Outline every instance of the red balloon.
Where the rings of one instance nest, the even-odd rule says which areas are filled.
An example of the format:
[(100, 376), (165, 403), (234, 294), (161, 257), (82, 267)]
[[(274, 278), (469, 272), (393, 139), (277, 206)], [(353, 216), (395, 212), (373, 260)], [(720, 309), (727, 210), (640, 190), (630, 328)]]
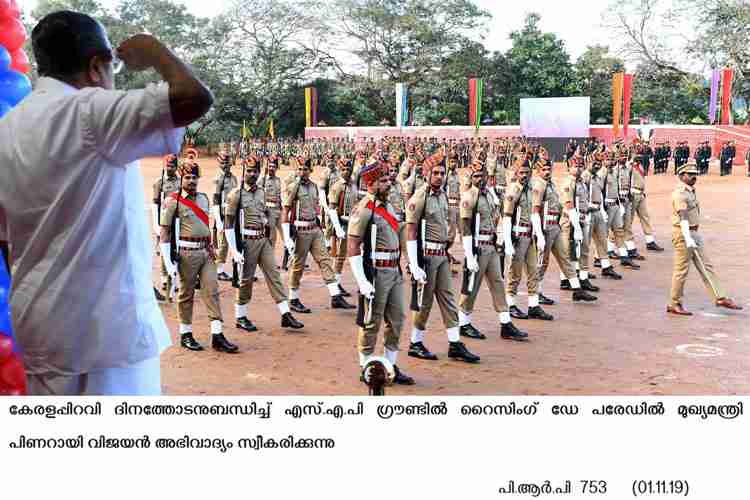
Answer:
[(23, 365), (18, 356), (13, 355), (0, 365), (0, 381), (11, 388), (23, 389), (25, 386), (26, 377)]
[(21, 12), (15, 0), (0, 0), (0, 18), (13, 18), (20, 19)]
[(21, 48), (27, 37), (27, 32), (22, 22), (17, 18), (7, 18), (0, 20), (0, 45), (2, 45), (11, 53)]
[(12, 53), (11, 52), (11, 57), (12, 61), (10, 65), (11, 69), (18, 71), (26, 75), (31, 69), (31, 65), (27, 55), (23, 49), (19, 49)]
[(0, 365), (13, 354), (13, 342), (11, 338), (7, 336), (0, 332)]

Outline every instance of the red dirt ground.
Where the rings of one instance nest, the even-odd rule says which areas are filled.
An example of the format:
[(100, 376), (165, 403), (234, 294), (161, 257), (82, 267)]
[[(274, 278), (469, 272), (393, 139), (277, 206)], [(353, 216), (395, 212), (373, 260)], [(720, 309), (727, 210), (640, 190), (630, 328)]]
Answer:
[[(699, 178), (697, 188), (704, 220), (700, 228), (723, 285), (746, 310), (735, 312), (714, 307), (694, 268), (690, 271), (684, 304), (695, 315), (688, 319), (664, 314), (671, 282), (672, 256), (669, 197), (677, 182), (672, 174), (648, 177), (648, 204), (657, 240), (667, 250), (661, 254), (648, 253), (640, 271), (618, 269), (626, 278), (617, 282), (599, 278), (594, 283), (603, 289), (596, 304), (573, 305), (569, 292), (560, 292), (556, 263), (550, 266), (544, 286), (545, 294), (561, 302), (545, 309), (556, 316), (554, 322), (516, 321), (516, 325), (530, 333), (529, 343), (508, 342), (499, 338), (499, 326), (484, 284), (472, 322), (489, 337), (482, 341), (465, 340), (469, 348), (483, 358), (477, 366), (447, 360), (447, 337), (435, 305), (424, 343), (441, 358), (437, 361), (422, 361), (406, 356), (412, 322), (408, 316), (402, 335), (399, 366), (418, 381), (416, 386), (389, 388), (390, 395), (725, 395), (750, 393), (750, 325), (750, 269), (747, 265), (750, 237), (744, 210), (750, 191), (750, 182), (745, 167), (735, 166), (732, 177), (718, 177), (718, 166), (713, 164), (711, 176)], [(359, 381), (354, 313), (330, 310), (328, 294), (313, 259), (302, 283), (302, 301), (315, 311), (310, 315), (296, 315), (307, 327), (300, 332), (284, 331), (260, 272), (248, 314), (260, 330), (251, 334), (234, 328), (235, 291), (228, 282), (219, 282), (227, 337), (242, 349), (239, 355), (221, 355), (209, 349), (197, 354), (178, 347), (176, 305), (162, 305), (175, 344), (161, 356), (164, 394), (197, 395), (366, 395), (366, 389)], [(196, 295), (194, 334), (202, 344), (208, 345), (209, 331), (205, 308)], [(160, 159), (146, 159), (142, 163), (149, 200), (153, 181), (160, 175)], [(204, 158), (201, 190), (208, 193), (216, 169), (214, 160)], [(350, 292), (357, 288), (348, 267), (342, 283)], [(640, 224), (636, 221), (637, 246), (645, 254)], [(157, 259), (155, 255), (153, 280), (158, 281)], [(277, 257), (281, 261), (281, 245), (277, 242)]]

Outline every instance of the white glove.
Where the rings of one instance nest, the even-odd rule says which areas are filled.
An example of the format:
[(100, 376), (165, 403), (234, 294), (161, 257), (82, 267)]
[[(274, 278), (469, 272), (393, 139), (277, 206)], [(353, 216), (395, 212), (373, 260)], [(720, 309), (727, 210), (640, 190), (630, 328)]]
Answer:
[(473, 253), (472, 246), (472, 236), (463, 236), (462, 241), (465, 254), (467, 262), (467, 269), (471, 272), (477, 272), (479, 269), (478, 261)]
[(284, 244), (286, 248), (290, 255), (293, 254), (296, 246), (294, 241), (291, 239), (290, 232), (290, 223), (282, 223), (282, 231), (284, 239)]
[(369, 299), (374, 297), (375, 289), (372, 283), (366, 278), (363, 266), (363, 259), (362, 255), (357, 255), (349, 258), (349, 260), (353, 273), (358, 285), (361, 295)]
[(680, 223), (681, 230), (687, 246), (689, 248), (697, 248), (697, 244), (690, 234), (689, 223), (688, 221), (683, 219)]
[(606, 211), (603, 206), (599, 208), (600, 209), (604, 223), (606, 224), (609, 220), (608, 215)]
[(244, 257), (239, 251), (237, 247), (234, 230), (230, 229), (226, 229), (224, 232), (227, 243), (233, 259), (235, 263), (240, 264), (244, 264)]
[(409, 267), (413, 278), (417, 281), (424, 283), (426, 282), (426, 274), (424, 270), (418, 265), (417, 244), (417, 240), (411, 240), (407, 242), (407, 252), (409, 263)]
[(531, 216), (531, 222), (534, 233), (536, 237), (537, 246), (540, 253), (544, 252), (545, 246), (545, 239), (544, 234), (542, 229), (541, 218), (540, 214), (532, 213)]
[(153, 204), (151, 205), (152, 211), (152, 224), (153, 230), (157, 236), (159, 236), (161, 231), (161, 229), (158, 223), (158, 213), (159, 209), (157, 204)]
[(625, 208), (621, 203), (619, 206), (619, 215), (621, 218), (624, 217), (625, 213)]
[(160, 243), (161, 254), (167, 273), (174, 278), (177, 276), (177, 269), (175, 264), (171, 261), (170, 243), (166, 242), (167, 243)]
[(572, 225), (574, 229), (574, 241), (583, 241), (583, 232), (580, 223), (578, 212), (576, 209), (570, 209), (566, 211), (566, 212)]
[(504, 247), (504, 252), (507, 257), (513, 257), (514, 253), (514, 249), (512, 241), (512, 217), (504, 217), (503, 222), (503, 238), (505, 249)]
[(216, 205), (215, 204), (212, 208), (212, 213), (215, 225), (218, 231), (222, 231), (224, 230), (224, 226), (222, 218), (220, 212), (220, 206)]
[(338, 214), (335, 210), (331, 209), (327, 212), (335, 231), (336, 237), (340, 240), (345, 239), (346, 235), (341, 225), (340, 220)]

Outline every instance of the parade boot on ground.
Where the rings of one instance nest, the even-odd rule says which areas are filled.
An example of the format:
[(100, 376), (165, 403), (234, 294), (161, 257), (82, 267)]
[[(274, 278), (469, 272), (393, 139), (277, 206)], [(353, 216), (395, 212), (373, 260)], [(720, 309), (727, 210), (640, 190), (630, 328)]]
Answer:
[(528, 319), (537, 319), (541, 320), (550, 321), (554, 319), (554, 318), (551, 314), (547, 313), (539, 306), (535, 306), (528, 309)]
[(217, 274), (217, 279), (221, 281), (232, 281), (232, 277), (225, 272), (220, 272), (222, 273)]
[(582, 301), (587, 302), (592, 302), (597, 300), (599, 298), (581, 289), (576, 289), (578, 290), (574, 290), (572, 298), (574, 302), (578, 302)]
[(250, 320), (245, 317), (241, 317), (236, 319), (236, 327), (244, 330), (250, 332), (254, 332), (258, 330), (258, 329)]
[(631, 249), (633, 250), (628, 250), (628, 256), (630, 259), (642, 261), (646, 260), (645, 257), (639, 254), (637, 249)]
[(521, 319), (523, 320), (528, 319), (528, 315), (519, 308), (514, 305), (509, 308), (510, 315), (515, 319)]
[(281, 323), (281, 327), (284, 328), (299, 329), (304, 328), (304, 324), (297, 320), (293, 316), (290, 312), (282, 314)]
[(600, 288), (591, 284), (589, 280), (585, 279), (586, 280), (581, 280), (580, 279), (581, 289), (592, 292), (596, 292), (600, 291)]
[(341, 294), (331, 297), (331, 308), (336, 309), (342, 309), (347, 310), (356, 309), (356, 306), (349, 304), (344, 298)]
[(571, 290), (571, 286), (569, 281), (568, 279), (564, 279), (560, 281), (560, 289), (563, 290)]
[(343, 297), (350, 297), (351, 295), (351, 293), (346, 290), (339, 284), (338, 286), (340, 293)]
[(539, 301), (540, 305), (554, 305), (555, 301), (547, 297), (541, 293), (539, 293)]
[(186, 333), (181, 335), (181, 341), (180, 343), (182, 347), (194, 351), (200, 351), (204, 350), (203, 346), (195, 340), (191, 333)]
[(468, 363), (477, 363), (480, 361), (480, 357), (470, 352), (463, 343), (459, 341), (460, 342), (449, 342), (448, 358), (453, 359), (464, 361)]
[(230, 353), (237, 353), (239, 350), (237, 346), (230, 342), (224, 337), (223, 333), (212, 335), (212, 348), (217, 351), (221, 352)]
[(620, 280), (622, 279), (622, 275), (614, 271), (613, 267), (608, 267), (602, 271), (602, 276), (611, 279), (616, 280)]
[(664, 248), (660, 246), (654, 241), (653, 242), (647, 243), (646, 248), (651, 251), (659, 252), (663, 252)]
[(426, 360), (437, 360), (438, 358), (435, 354), (431, 353), (422, 342), (414, 342), (410, 344), (408, 356)]
[(292, 311), (303, 314), (308, 314), (312, 311), (304, 305), (299, 299), (291, 299), (289, 302), (289, 306)]
[(470, 324), (465, 325), (461, 326), (459, 331), (460, 335), (468, 338), (477, 339), (481, 340), (486, 339), (486, 336)]
[(639, 265), (634, 262), (628, 257), (621, 257), (620, 260), (621, 266), (630, 268), (635, 270), (640, 269), (640, 265)]
[(398, 368), (399, 367), (395, 365), (393, 366), (395, 374), (393, 381), (393, 384), (404, 385), (415, 385), (415, 380), (411, 377), (406, 374)]
[(500, 333), (502, 339), (521, 341), (528, 340), (528, 334), (525, 332), (518, 329), (512, 322), (510, 323), (501, 324), (501, 328)]

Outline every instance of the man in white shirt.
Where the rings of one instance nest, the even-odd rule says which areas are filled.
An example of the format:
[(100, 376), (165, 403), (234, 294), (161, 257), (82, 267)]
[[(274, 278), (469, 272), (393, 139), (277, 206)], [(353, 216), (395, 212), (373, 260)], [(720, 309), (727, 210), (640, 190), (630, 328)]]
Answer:
[[(125, 41), (114, 52), (101, 24), (84, 14), (61, 10), (44, 17), (33, 30), (32, 41), (40, 78), (33, 93), (0, 120), (0, 237), (9, 243), (12, 283), (10, 300), (13, 326), (23, 353), (30, 395), (160, 394), (159, 354), (172, 342), (150, 285), (151, 263), (150, 232), (146, 221), (143, 180), (137, 160), (145, 156), (178, 153), (186, 126), (206, 114), (213, 102), (213, 95), (172, 52), (151, 35), (137, 35)], [(154, 68), (166, 83), (132, 91), (114, 91), (114, 78), (120, 58), (134, 72)]]

